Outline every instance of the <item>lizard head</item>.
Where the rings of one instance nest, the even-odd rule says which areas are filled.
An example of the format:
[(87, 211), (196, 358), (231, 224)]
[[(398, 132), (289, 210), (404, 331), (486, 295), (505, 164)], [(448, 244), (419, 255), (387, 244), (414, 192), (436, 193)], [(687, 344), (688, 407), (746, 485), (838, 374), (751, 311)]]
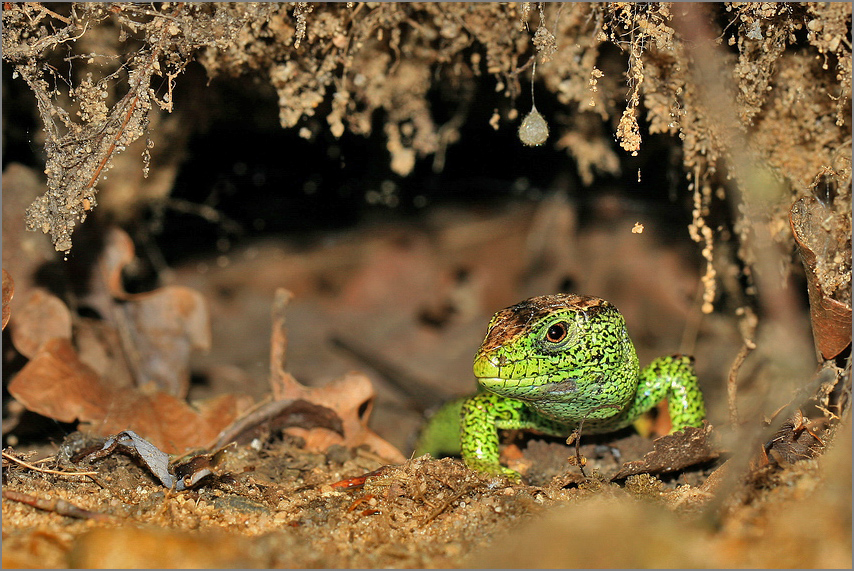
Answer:
[[(637, 358), (622, 316), (612, 304), (597, 297), (568, 294), (556, 294), (532, 298), (497, 312), (489, 324), (487, 334), (474, 360), (474, 373), (483, 388), (500, 395), (529, 402), (547, 415), (552, 408), (562, 417), (606, 417), (615, 414), (614, 407), (623, 407), (633, 396), (637, 386)], [(597, 407), (609, 408), (596, 414)]]

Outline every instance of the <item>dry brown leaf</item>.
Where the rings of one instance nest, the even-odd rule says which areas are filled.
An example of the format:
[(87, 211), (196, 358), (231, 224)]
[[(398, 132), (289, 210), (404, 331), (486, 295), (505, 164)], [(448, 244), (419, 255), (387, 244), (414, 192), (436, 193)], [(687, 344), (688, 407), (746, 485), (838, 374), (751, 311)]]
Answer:
[(2, 329), (5, 329), (10, 317), (11, 313), (10, 303), (14, 294), (14, 283), (11, 277), (4, 268), (2, 270)]
[(282, 400), (262, 402), (246, 411), (237, 419), (219, 434), (215, 443), (206, 447), (214, 449), (226, 447), (231, 443), (244, 444), (265, 433), (275, 432), (287, 427), (315, 428), (320, 427), (327, 428), (343, 435), (343, 429), (340, 417), (333, 410), (301, 400)]
[(189, 449), (204, 446), (229, 424), (248, 406), (251, 399), (234, 395), (223, 395), (198, 404), (195, 409), (185, 402), (165, 393), (146, 394), (139, 390), (115, 388), (106, 384), (93, 369), (81, 361), (68, 339), (56, 338), (43, 343), (35, 355), (11, 382), (8, 387), (9, 392), (29, 410), (63, 422), (81, 421), (81, 427), (103, 437), (124, 430), (132, 430), (142, 435), (167, 453), (181, 453)]
[(371, 406), (375, 393), (370, 380), (364, 374), (350, 373), (322, 387), (308, 387), (301, 384), (284, 369), (287, 340), (285, 328), (285, 308), (291, 297), (291, 293), (281, 288), (276, 291), (273, 307), (273, 329), (271, 339), (271, 386), (274, 400), (302, 400), (331, 409), (341, 418), (343, 435), (325, 428), (306, 429), (293, 427), (286, 430), (305, 439), (307, 447), (319, 450), (325, 450), (334, 443), (353, 448), (364, 445), (380, 456), (394, 463), (405, 462), (405, 457), (392, 445), (368, 428)]
[(25, 295), (16, 308), (16, 313), (11, 332), (11, 339), (16, 348), (20, 353), (28, 358), (33, 358), (41, 345), (48, 340), (60, 338), (70, 340), (72, 332), (72, 319), (71, 314), (64, 302), (44, 289), (36, 288)]
[[(183, 400), (189, 381), (189, 353), (193, 348), (206, 347), (210, 341), (207, 312), (202, 296), (189, 288), (167, 287), (143, 294), (127, 294), (121, 284), (121, 270), (133, 257), (133, 245), (124, 233), (114, 229), (108, 235), (92, 292), (86, 302), (104, 315), (105, 322), (79, 321), (75, 338), (82, 352), (75, 351), (71, 343), (70, 313), (61, 301), (41, 292), (36, 293), (22, 322), (29, 324), (19, 344), (34, 357), (8, 387), (14, 396), (30, 410), (66, 422), (81, 421), (81, 427), (102, 436), (132, 429), (165, 452), (176, 453), (211, 443), (249, 407), (251, 398), (224, 395), (195, 410)], [(277, 298), (273, 336), (271, 384), (276, 401), (305, 401), (314, 416), (308, 427), (288, 428), (304, 437), (309, 448), (324, 449), (335, 443), (353, 448), (364, 445), (391, 462), (405, 461), (399, 451), (367, 427), (374, 391), (369, 378), (353, 373), (319, 389), (303, 386), (283, 369), (287, 340), (284, 329), (284, 309), (289, 295), (282, 292)], [(287, 424), (296, 423), (300, 412), (288, 412)], [(137, 387), (128, 386), (128, 379), (136, 379)]]
[(41, 232), (28, 231), (24, 222), (24, 216), (27, 208), (36, 198), (45, 192), (44, 175), (35, 170), (16, 163), (10, 163), (4, 170), (2, 176), (2, 267), (13, 276), (19, 292), (24, 292), (35, 286), (40, 278), (44, 278), (44, 270), (51, 274), (52, 264), (56, 264), (60, 259), (49, 240), (45, 240)]
[(193, 350), (208, 350), (210, 346), (210, 336), (209, 317), (204, 299), (199, 293), (189, 288), (177, 286), (167, 286), (150, 293), (127, 296), (127, 302), (122, 306), (128, 321), (132, 326), (133, 347), (137, 355), (139, 366), (137, 382), (142, 388), (149, 383), (163, 391), (181, 398), (187, 395), (190, 379), (190, 355)]
[(821, 430), (825, 419), (820, 419), (816, 422), (812, 423), (804, 416), (801, 410), (797, 409), (790, 418), (783, 423), (768, 442), (764, 443), (758, 454), (754, 455), (750, 462), (751, 469), (755, 471), (769, 464), (778, 465), (816, 457), (824, 448), (824, 443), (816, 432)]
[(101, 283), (112, 298), (123, 299), (128, 295), (124, 288), (122, 280), (122, 270), (133, 261), (135, 248), (131, 239), (126, 233), (117, 228), (111, 228), (105, 237), (104, 248), (99, 257), (98, 263)]
[(311, 403), (330, 408), (338, 414), (342, 422), (343, 436), (331, 430), (324, 428), (307, 429), (296, 427), (287, 428), (288, 432), (305, 438), (306, 447), (324, 451), (334, 444), (354, 448), (365, 445), (375, 453), (393, 463), (400, 463), (406, 460), (399, 450), (382, 438), (368, 427), (372, 403), (375, 393), (371, 381), (365, 375), (358, 373), (350, 373), (322, 387), (307, 387), (295, 381), (286, 389), (286, 394), (298, 395)]
[(93, 294), (85, 301), (102, 312), (105, 322), (79, 318), (74, 339), (81, 349), (79, 354), (71, 344), (72, 315), (63, 302), (45, 291), (36, 288), (22, 301), (14, 319), (13, 341), (20, 352), (31, 359), (9, 385), (9, 392), (29, 410), (65, 422), (80, 421), (83, 427), (101, 436), (133, 429), (165, 451), (175, 453), (203, 445), (212, 439), (248, 406), (248, 398), (225, 394), (204, 404), (197, 411), (183, 400), (189, 384), (189, 356), (191, 349), (208, 347), (210, 340), (207, 310), (202, 296), (189, 288), (168, 287), (141, 294), (127, 294), (121, 286), (121, 269), (133, 259), (133, 244), (121, 230), (112, 230), (108, 234), (93, 285)]
[(659, 438), (654, 443), (654, 448), (640, 460), (625, 463), (615, 475), (611, 476), (611, 480), (623, 479), (631, 475), (643, 473), (663, 473), (676, 471), (694, 465), (716, 459), (720, 453), (717, 446), (711, 440), (712, 426), (707, 424), (700, 428), (689, 427), (679, 432)]
[(113, 399), (107, 415), (84, 424), (83, 428), (89, 428), (98, 435), (105, 436), (125, 430), (131, 430), (141, 435), (163, 451), (170, 454), (181, 454), (191, 449), (204, 447), (218, 435), (221, 430), (235, 420), (251, 401), (250, 397), (226, 394), (196, 404), (195, 408), (171, 395), (161, 392), (149, 395), (138, 391), (129, 390)]
[(136, 386), (124, 352), (119, 332), (109, 323), (103, 320), (77, 316), (74, 323), (74, 344), (80, 359), (95, 370), (101, 378), (109, 379), (109, 384), (112, 389), (117, 389)]
[(790, 223), (805, 269), (813, 330), (816, 346), (818, 350), (825, 359), (833, 359), (851, 343), (852, 335), (852, 309), (850, 304), (833, 298), (822, 285), (822, 277), (819, 272), (819, 266), (826, 273), (834, 269), (829, 263), (839, 254), (850, 260), (851, 254), (850, 245), (845, 253), (844, 246), (833, 234), (834, 228), (828, 229), (824, 224), (833, 222), (833, 217), (827, 215), (827, 209), (814, 197), (803, 197), (792, 206), (790, 214)]
[(42, 343), (38, 351), (8, 385), (9, 393), (29, 410), (63, 422), (72, 422), (78, 419), (84, 420), (101, 419), (106, 415), (113, 395), (108, 388), (103, 385), (98, 375), (89, 367), (80, 361), (68, 338), (57, 338)]
[(187, 397), (190, 378), (189, 357), (192, 350), (209, 350), (211, 341), (208, 310), (204, 297), (195, 290), (180, 286), (167, 286), (142, 294), (129, 294), (123, 289), (121, 271), (134, 258), (134, 248), (131, 240), (121, 229), (113, 228), (108, 232), (99, 262), (99, 274), (92, 284), (92, 293), (87, 300), (108, 321), (116, 327), (122, 340), (121, 344), (137, 386), (160, 390), (179, 398)]

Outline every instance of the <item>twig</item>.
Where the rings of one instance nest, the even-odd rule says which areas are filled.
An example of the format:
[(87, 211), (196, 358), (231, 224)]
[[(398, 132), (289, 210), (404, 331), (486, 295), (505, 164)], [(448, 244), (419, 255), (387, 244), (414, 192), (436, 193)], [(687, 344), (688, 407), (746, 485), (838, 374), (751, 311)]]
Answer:
[(270, 382), (274, 401), (281, 400), (286, 393), (287, 387), (297, 381), (285, 370), (287, 347), (287, 333), (285, 325), (285, 310), (293, 295), (290, 291), (284, 288), (278, 288), (275, 293), (272, 311), (272, 326), (270, 360)]
[(127, 126), (132, 116), (139, 99), (139, 95), (136, 95), (133, 100), (122, 124), (117, 132), (115, 137), (102, 160), (99, 164), (89, 182), (84, 186), (83, 190), (87, 190), (93, 187), (100, 175), (104, 167), (112, 156), (118, 142), (124, 134), (126, 126)]
[(751, 351), (755, 348), (755, 344), (749, 340), (745, 340), (730, 369), (727, 381), (727, 399), (729, 414), (729, 421), (733, 428), (737, 427), (739, 422), (736, 398), (737, 392), (737, 381), (738, 373), (744, 361)]
[(529, 57), (526, 63), (518, 67), (510, 73), (510, 76), (514, 78), (526, 70), (533, 65), (536, 58), (536, 54)]
[(586, 463), (586, 459), (580, 455), (580, 444), (583, 425), (585, 418), (580, 421), (578, 426), (570, 435), (567, 439), (567, 444), (574, 444), (575, 454), (575, 463), (579, 468), (581, 474), (584, 478), (588, 478), (584, 470), (584, 466)]
[(2, 490), (2, 498), (23, 503), (42, 510), (54, 512), (60, 515), (82, 519), (88, 519), (105, 522), (112, 522), (116, 520), (114, 516), (81, 508), (62, 499), (54, 498), (46, 499), (40, 498), (19, 492), (8, 490)]
[(758, 322), (756, 315), (750, 308), (745, 307), (737, 309), (736, 313), (741, 316), (739, 327), (743, 341), (743, 345), (733, 362), (727, 380), (727, 398), (730, 423), (733, 428), (737, 427), (739, 422), (737, 404), (736, 398), (737, 394), (737, 383), (738, 373), (748, 355), (756, 348), (756, 344), (754, 340)]
[(37, 9), (42, 12), (47, 14), (61, 21), (67, 25), (72, 24), (69, 18), (62, 16), (51, 10), (47, 8), (38, 2), (28, 2), (25, 4), (29, 7)]
[(5, 452), (2, 452), (2, 456), (7, 459), (19, 464), (27, 468), (38, 472), (63, 476), (90, 476), (97, 475), (97, 472), (88, 471), (86, 472), (74, 472), (60, 471), (42, 468), (35, 466), (13, 456)]

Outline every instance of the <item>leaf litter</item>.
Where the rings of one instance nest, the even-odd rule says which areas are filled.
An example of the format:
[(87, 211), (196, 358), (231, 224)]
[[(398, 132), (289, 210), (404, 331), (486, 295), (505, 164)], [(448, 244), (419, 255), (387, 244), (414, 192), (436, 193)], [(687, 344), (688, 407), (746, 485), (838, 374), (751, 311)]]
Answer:
[[(395, 559), (416, 563), (457, 561), (470, 544), (484, 540), (476, 529), (509, 530), (528, 513), (588, 496), (642, 497), (681, 510), (696, 510), (711, 498), (702, 488), (717, 468), (715, 446), (697, 445), (696, 434), (667, 437), (650, 451), (648, 440), (637, 435), (604, 443), (591, 442), (581, 447), (588, 462), (588, 478), (567, 462), (571, 448), (530, 438), (519, 456), (535, 462), (529, 468), (530, 487), (515, 485), (471, 473), (457, 460), (382, 458), (375, 434), (365, 431), (375, 394), (366, 376), (355, 373), (320, 387), (303, 387), (287, 370), (285, 312), (292, 295), (281, 289), (274, 297), (270, 343), (270, 393), (201, 444), (178, 451), (155, 453), (156, 471), (177, 480), (180, 465), (196, 486), (175, 496), (147, 467), (138, 465), (128, 456), (111, 454), (89, 464), (69, 461), (83, 450), (111, 445), (107, 440), (87, 441), (69, 437), (61, 464), (67, 469), (97, 468), (96, 484), (74, 481), (75, 489), (101, 489), (93, 499), (71, 502), (79, 509), (143, 525), (135, 531), (92, 532), (79, 535), (70, 559), (100, 566), (156, 561), (141, 545), (173, 545), (172, 549), (192, 550), (211, 542), (226, 542), (230, 554), (220, 554), (223, 563), (236, 556), (244, 565), (281, 566), (283, 549), (303, 561), (329, 566), (370, 565)], [(77, 357), (70, 339), (49, 338), (39, 352), (53, 355), (53, 367), (67, 366), (61, 376), (75, 379), (94, 394), (111, 395), (102, 385), (106, 382)], [(38, 487), (26, 502), (66, 514), (64, 494), (75, 491), (57, 484), (50, 476), (14, 471), (9, 482)], [(684, 466), (701, 465), (698, 471), (668, 476), (675, 456)], [(235, 526), (254, 538), (247, 543), (242, 535), (219, 536), (216, 529)], [(186, 430), (186, 415), (180, 414), (167, 421), (174, 431)], [(217, 447), (231, 441), (242, 444), (222, 451), (216, 462), (211, 462)], [(429, 547), (414, 540), (423, 528), (432, 539)], [(199, 527), (203, 533), (186, 534), (186, 527)], [(155, 527), (170, 527), (169, 539)], [(547, 471), (537, 458), (555, 464)], [(753, 478), (767, 477), (767, 466)], [(608, 482), (625, 478), (624, 486)], [(125, 386), (121, 394), (136, 394)], [(648, 475), (660, 473), (664, 481)]]
[[(283, 565), (283, 552), (302, 561), (327, 566), (372, 565), (397, 559), (415, 564), (451, 564), (485, 538), (477, 529), (508, 532), (530, 513), (587, 497), (639, 498), (661, 504), (677, 512), (697, 510), (710, 501), (713, 481), (720, 480), (717, 444), (706, 443), (709, 430), (678, 434), (653, 443), (638, 435), (584, 444), (580, 450), (588, 462), (586, 478), (569, 461), (571, 447), (528, 437), (518, 453), (519, 462), (529, 462), (527, 487), (470, 473), (458, 460), (383, 456), (379, 437), (366, 429), (376, 394), (366, 376), (355, 372), (318, 387), (302, 386), (288, 370), (285, 312), (293, 296), (279, 289), (273, 297), (268, 396), (254, 403), (200, 444), (152, 453), (142, 441), (120, 434), (127, 426), (97, 433), (113, 439), (70, 436), (57, 456), (57, 466), (68, 470), (97, 469), (92, 481), (61, 484), (51, 476), (16, 470), (6, 474), (12, 486), (36, 488), (20, 504), (46, 508), (58, 516), (71, 513), (62, 502), (69, 502), (84, 513), (97, 513), (142, 525), (134, 530), (79, 532), (68, 558), (94, 567), (157, 561), (143, 545), (191, 551), (211, 542), (227, 545), (219, 560), (262, 566)], [(67, 377), (103, 400), (115, 394), (103, 386), (107, 382), (76, 353), (73, 342), (79, 328), (72, 326), (72, 339), (31, 332), (29, 345), (38, 346), (33, 362), (42, 354), (51, 355), (51, 367), (66, 369), (50, 378)], [(148, 451), (154, 471), (125, 454), (108, 454), (91, 463), (73, 463), (84, 450), (110, 448), (118, 439)], [(187, 412), (163, 418), (166, 434), (138, 433), (154, 446), (177, 437), (188, 427)], [(793, 440), (781, 433), (769, 456), (791, 439), (795, 446), (809, 446), (810, 433), (793, 425), (798, 434)], [(140, 396), (134, 386), (115, 389), (138, 408)], [(764, 465), (753, 474), (752, 482), (765, 482), (777, 467)], [(187, 478), (195, 484), (182, 493), (170, 490), (177, 480)], [(46, 297), (36, 297), (43, 306), (68, 309)], [(222, 527), (245, 530), (244, 534), (218, 535)], [(77, 494), (86, 489), (101, 490), (82, 502)], [(83, 400), (65, 397), (45, 399), (79, 404)], [(217, 448), (233, 441), (240, 445), (217, 452)], [(658, 431), (667, 432), (666, 423), (656, 423)], [(168, 539), (157, 527), (169, 527)], [(199, 554), (195, 561), (212, 561)]]

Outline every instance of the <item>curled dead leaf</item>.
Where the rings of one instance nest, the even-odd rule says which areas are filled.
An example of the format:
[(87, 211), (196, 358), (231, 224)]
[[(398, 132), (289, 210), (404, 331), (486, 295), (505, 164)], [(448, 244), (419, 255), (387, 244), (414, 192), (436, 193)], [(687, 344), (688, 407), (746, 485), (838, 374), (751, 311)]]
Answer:
[(220, 449), (210, 453), (195, 454), (174, 460), (169, 455), (147, 440), (130, 430), (126, 430), (108, 438), (100, 448), (96, 447), (78, 452), (73, 460), (75, 463), (84, 460), (90, 461), (106, 457), (119, 449), (136, 456), (160, 481), (166, 488), (182, 491), (195, 486), (211, 475), (218, 474), (226, 449)]
[(218, 435), (217, 441), (208, 448), (221, 448), (232, 442), (243, 444), (247, 443), (260, 434), (265, 431), (273, 432), (288, 427), (299, 427), (308, 429), (322, 427), (333, 431), (343, 436), (343, 429), (341, 420), (333, 410), (301, 399), (295, 400), (283, 399), (263, 403), (248, 410)]
[(72, 329), (72, 319), (71, 314), (64, 302), (44, 289), (36, 288), (28, 293), (17, 305), (13, 328), (11, 332), (11, 339), (17, 350), (23, 355), (29, 358), (33, 357), (44, 342), (55, 338), (71, 339)]
[(655, 440), (653, 450), (647, 454), (640, 460), (625, 463), (616, 474), (612, 476), (611, 480), (623, 479), (631, 475), (645, 473), (656, 474), (677, 471), (690, 466), (716, 459), (720, 454), (718, 447), (712, 440), (712, 426), (707, 424), (700, 428), (690, 427), (676, 433), (665, 436)]
[(10, 317), (11, 313), (10, 303), (14, 294), (14, 283), (11, 277), (5, 269), (2, 269), (2, 329), (5, 329)]
[[(272, 310), (271, 359), (271, 384), (273, 403), (269, 408), (271, 416), (278, 413), (275, 403), (304, 401), (314, 406), (329, 409), (340, 417), (340, 428), (302, 426), (286, 428), (288, 432), (304, 438), (307, 449), (325, 450), (334, 444), (354, 448), (364, 445), (381, 457), (393, 463), (400, 463), (406, 460), (398, 449), (379, 436), (368, 427), (372, 402), (375, 394), (371, 381), (364, 374), (352, 373), (321, 387), (310, 387), (300, 384), (285, 368), (287, 337), (285, 326), (285, 309), (293, 294), (280, 287), (276, 292)], [(222, 445), (225, 441), (222, 437), (210, 446)], [(259, 422), (256, 417), (253, 422)]]
[(128, 294), (125, 292), (122, 280), (122, 270), (133, 261), (135, 248), (131, 239), (125, 232), (117, 228), (111, 228), (107, 234), (103, 250), (98, 261), (103, 283), (111, 296), (117, 299), (125, 299)]
[(370, 379), (361, 373), (350, 373), (322, 387), (306, 387), (297, 383), (288, 392), (303, 394), (305, 399), (316, 404), (330, 408), (336, 412), (341, 419), (343, 436), (327, 428), (290, 428), (286, 430), (305, 439), (307, 447), (324, 451), (334, 444), (355, 448), (364, 445), (383, 458), (393, 463), (404, 462), (405, 458), (398, 449), (382, 438), (368, 427), (372, 403), (375, 393)]
[(64, 422), (72, 422), (78, 419), (86, 420), (101, 419), (107, 414), (112, 396), (111, 391), (101, 383), (99, 376), (89, 367), (80, 361), (68, 338), (56, 338), (44, 342), (30, 360), (8, 385), (10, 394), (28, 409), (39, 414)]
[(208, 350), (210, 346), (210, 335), (209, 318), (205, 301), (201, 294), (189, 288), (178, 286), (167, 286), (149, 293), (130, 295), (121, 307), (132, 340), (126, 347), (126, 351), (134, 353), (137, 365), (137, 384), (142, 387), (150, 384), (158, 389), (180, 398), (187, 396), (190, 378), (190, 353), (195, 350)]
[[(833, 359), (852, 342), (852, 310), (850, 302), (850, 280), (846, 287), (832, 290), (825, 284), (833, 283), (836, 273), (841, 271), (840, 265), (835, 263), (836, 258), (851, 261), (850, 232), (847, 237), (847, 250), (845, 240), (836, 235), (840, 230), (833, 225), (834, 218), (828, 214), (828, 210), (816, 197), (804, 197), (795, 202), (790, 211), (790, 223), (806, 273), (812, 325), (816, 347), (824, 359)], [(840, 297), (846, 295), (847, 299)]]
[(124, 354), (120, 334), (110, 323), (99, 319), (77, 316), (74, 322), (74, 344), (81, 361), (93, 368), (102, 379), (109, 379), (110, 386), (114, 389), (135, 387), (135, 382)]
[(759, 453), (751, 459), (751, 469), (756, 470), (770, 464), (794, 463), (798, 461), (816, 457), (824, 448), (824, 443), (817, 433), (824, 423), (825, 419), (812, 422), (803, 415), (802, 411), (798, 409), (779, 428), (768, 442), (764, 443)]
[(118, 228), (113, 228), (107, 233), (103, 251), (99, 257), (97, 277), (91, 285), (92, 292), (86, 301), (99, 312), (119, 333), (123, 353), (137, 386), (165, 392), (179, 398), (186, 398), (190, 381), (189, 358), (193, 350), (209, 350), (211, 341), (208, 309), (204, 297), (193, 289), (181, 286), (165, 286), (149, 292), (134, 294), (126, 293), (122, 283), (122, 269), (134, 259), (134, 246), (127, 234)]
[(110, 386), (90, 367), (81, 360), (68, 339), (56, 338), (44, 342), (33, 357), (8, 385), (9, 392), (30, 411), (64, 422), (81, 421), (81, 429), (104, 436), (130, 429), (142, 435), (166, 453), (181, 453), (189, 449), (202, 447), (213, 439), (248, 407), (252, 398), (227, 394), (191, 406), (183, 400), (161, 392), (149, 394), (137, 389)]
[(109, 435), (125, 430), (132, 430), (143, 436), (166, 453), (179, 454), (191, 449), (204, 447), (215, 438), (224, 427), (232, 423), (250, 404), (252, 398), (231, 394), (226, 394), (190, 405), (183, 400), (162, 392), (147, 394), (138, 390), (128, 390), (118, 398), (113, 399), (108, 414), (80, 427), (100, 435)]

